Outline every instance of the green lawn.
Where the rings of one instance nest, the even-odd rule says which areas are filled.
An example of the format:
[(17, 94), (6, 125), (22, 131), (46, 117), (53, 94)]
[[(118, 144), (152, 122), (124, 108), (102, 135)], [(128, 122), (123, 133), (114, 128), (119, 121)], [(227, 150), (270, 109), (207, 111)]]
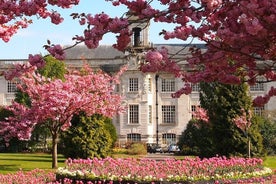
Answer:
[(265, 158), (264, 161), (264, 166), (268, 167), (275, 170), (276, 168), (276, 156), (269, 156)]
[[(4, 174), (7, 173), (15, 172), (21, 169), (25, 171), (32, 170), (37, 168), (42, 169), (51, 169), (51, 161), (52, 159), (50, 154), (46, 154), (40, 153), (41, 154), (19, 153), (0, 153), (0, 173)], [(65, 159), (62, 155), (58, 155), (58, 166), (62, 166), (61, 167), (65, 165), (64, 163)]]

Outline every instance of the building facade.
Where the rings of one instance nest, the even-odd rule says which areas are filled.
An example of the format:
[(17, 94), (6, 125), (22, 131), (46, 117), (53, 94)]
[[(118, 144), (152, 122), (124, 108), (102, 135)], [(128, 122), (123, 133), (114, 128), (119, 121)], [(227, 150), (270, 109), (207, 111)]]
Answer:
[[(175, 92), (183, 86), (181, 79), (175, 78), (172, 74), (164, 73), (144, 73), (139, 70), (139, 65), (143, 60), (143, 55), (149, 48), (156, 47), (160, 45), (154, 45), (149, 42), (148, 34), (149, 24), (142, 21), (131, 25), (133, 32), (132, 42), (124, 53), (117, 51), (110, 46), (102, 46), (93, 50), (88, 49), (83, 46), (79, 46), (67, 51), (67, 58), (65, 61), (67, 68), (82, 68), (83, 62), (88, 63), (91, 67), (101, 69), (111, 74), (119, 70), (122, 65), (127, 65), (128, 69), (121, 77), (121, 81), (120, 85), (116, 86), (115, 92), (121, 94), (124, 98), (123, 104), (127, 106), (127, 110), (113, 118), (113, 124), (115, 125), (119, 139), (118, 144), (123, 145), (129, 141), (163, 144), (166, 145), (177, 142), (181, 134), (185, 129), (187, 124), (192, 117), (192, 113), (199, 104), (199, 100), (198, 85), (193, 85), (193, 92), (189, 95), (183, 95), (179, 98), (172, 98), (171, 94)], [(9, 105), (14, 98), (17, 81), (8, 81), (2, 76), (0, 76), (0, 105)], [(253, 97), (267, 92), (271, 86), (275, 86), (275, 82), (269, 83), (259, 83), (251, 87), (251, 93)], [(7, 70), (12, 67), (12, 64), (25, 62), (28, 60), (0, 60), (0, 72)], [(266, 106), (259, 108), (255, 108), (255, 113), (260, 114), (265, 110), (274, 110), (276, 107), (276, 100), (274, 97)], [(178, 51), (184, 46), (172, 45), (166, 45), (172, 51)], [(182, 61), (182, 66), (185, 70), (185, 61)], [(187, 53), (187, 50), (182, 51)]]

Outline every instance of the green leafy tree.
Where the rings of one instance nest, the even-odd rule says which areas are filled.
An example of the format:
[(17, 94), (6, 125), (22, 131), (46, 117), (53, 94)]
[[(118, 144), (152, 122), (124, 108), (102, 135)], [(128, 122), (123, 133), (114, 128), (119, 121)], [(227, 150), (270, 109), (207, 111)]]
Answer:
[(253, 157), (256, 157), (265, 156), (266, 152), (264, 145), (260, 121), (254, 118), (252, 118), (251, 121), (251, 125), (249, 129), (248, 134), (250, 142), (250, 152)]
[(60, 79), (64, 80), (64, 74), (67, 72), (65, 63), (60, 61), (55, 58), (51, 56), (47, 56), (46, 55), (45, 60), (46, 63), (44, 67), (39, 69), (38, 72), (43, 76), (53, 79)]
[(210, 83), (200, 83), (200, 103), (202, 108), (206, 109), (209, 118), (209, 122), (212, 127), (212, 133), (209, 135), (212, 136), (214, 148), (214, 154), (229, 156), (236, 155), (243, 156), (247, 155), (247, 148), (248, 144), (247, 133), (248, 133), (251, 144), (251, 148), (252, 155), (259, 155), (263, 154), (262, 139), (259, 131), (258, 126), (256, 121), (252, 121), (249, 131), (245, 132), (238, 128), (232, 120), (238, 116), (241, 116), (243, 111), (250, 112), (252, 108), (252, 102), (251, 98), (248, 93), (248, 85), (244, 84), (238, 85), (234, 85), (224, 84), (217, 82)]
[(186, 128), (182, 133), (179, 140), (178, 144), (181, 149), (181, 153), (185, 155), (193, 155), (198, 156), (202, 158), (205, 157), (209, 157), (213, 156), (214, 150), (213, 144), (212, 141), (211, 132), (212, 130), (209, 123), (207, 123), (204, 121), (192, 119), (188, 123)]
[(117, 132), (115, 127), (112, 122), (112, 119), (107, 117), (100, 117), (104, 119), (104, 124), (105, 128), (110, 134), (112, 141), (112, 147), (113, 149), (115, 145), (118, 138)]
[(63, 149), (63, 153), (65, 157), (76, 158), (84, 158), (101, 157), (105, 157), (111, 154), (113, 141), (111, 137), (110, 131), (106, 128), (106, 124), (105, 122), (106, 118), (99, 115), (95, 115), (88, 117), (84, 114), (79, 115), (75, 115), (71, 122), (71, 127), (67, 131), (63, 133), (61, 137), (62, 143), (64, 147)]
[(254, 117), (254, 120), (259, 122), (260, 126), (261, 133), (263, 140), (263, 145), (267, 155), (276, 155), (276, 123), (275, 119), (273, 120), (274, 117), (272, 116), (276, 111), (274, 113), (272, 112), (268, 112), (269, 114), (269, 116), (258, 116)]

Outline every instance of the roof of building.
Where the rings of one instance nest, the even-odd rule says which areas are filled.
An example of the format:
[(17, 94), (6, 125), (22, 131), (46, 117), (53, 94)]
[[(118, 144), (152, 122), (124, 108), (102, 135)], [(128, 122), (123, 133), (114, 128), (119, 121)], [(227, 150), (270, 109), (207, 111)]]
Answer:
[[(87, 63), (93, 67), (99, 67), (105, 65), (116, 65), (120, 65), (128, 63), (129, 61), (128, 55), (112, 47), (112, 45), (101, 45), (97, 48), (93, 49), (89, 49), (83, 45), (78, 45), (65, 51), (66, 53), (66, 62), (68, 66), (74, 67), (78, 67), (82, 66), (81, 60)], [(172, 58), (176, 60), (180, 64), (186, 64), (185, 57), (189, 55), (190, 53), (189, 49), (191, 45), (185, 44), (155, 44), (151, 47), (153, 48), (159, 49), (165, 46), (168, 50), (168, 52)], [(4, 59), (0, 61), (0, 68), (3, 69), (9, 67), (13, 64), (18, 63), (26, 62), (28, 59)], [(204, 49), (205, 45), (203, 44), (194, 44), (191, 46), (195, 46), (199, 48)]]
[[(97, 48), (93, 49), (89, 49), (85, 46), (83, 45), (79, 45), (67, 50), (66, 51), (66, 59), (96, 59), (105, 59), (118, 58), (122, 58), (126, 55), (122, 52), (117, 50), (110, 45), (102, 45)], [(189, 47), (190, 49), (191, 45), (185, 44), (154, 44), (153, 47), (158, 49), (165, 46), (168, 50), (169, 54), (174, 55), (177, 57), (177, 55), (180, 56), (187, 55), (191, 52), (189, 52)], [(205, 44), (192, 44), (192, 46), (203, 49), (205, 48)]]
[(83, 45), (79, 45), (67, 50), (66, 51), (66, 58), (69, 59), (73, 59), (90, 58), (97, 59), (108, 58), (123, 57), (124, 55), (124, 53), (117, 50), (110, 45), (102, 45), (97, 48), (93, 49), (89, 49), (85, 46)]

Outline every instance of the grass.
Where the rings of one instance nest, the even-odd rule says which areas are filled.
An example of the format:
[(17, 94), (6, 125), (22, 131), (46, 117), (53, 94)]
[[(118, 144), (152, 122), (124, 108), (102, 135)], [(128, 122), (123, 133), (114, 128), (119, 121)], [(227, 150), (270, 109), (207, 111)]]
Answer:
[[(33, 170), (34, 169), (38, 168), (40, 169), (51, 170), (51, 161), (52, 159), (50, 154), (38, 153), (0, 153), (0, 174), (12, 173), (17, 171), (21, 169), (25, 171)], [(276, 169), (276, 156), (269, 156), (264, 159), (264, 166), (268, 167), (274, 170)], [(64, 163), (65, 159), (62, 155), (58, 155), (58, 167), (62, 167), (66, 165)], [(132, 156), (124, 154), (116, 154), (112, 157), (118, 158), (122, 158), (131, 157), (138, 158), (142, 156)], [(181, 159), (181, 157), (176, 157), (177, 159)]]
[(276, 170), (276, 156), (269, 156), (265, 158), (264, 161), (264, 166), (267, 167), (272, 168), (270, 169)]
[[(33, 154), (29, 153), (0, 153), (0, 174), (3, 174), (15, 172), (21, 169), (25, 171), (33, 170), (34, 169), (38, 168), (40, 169), (51, 170), (52, 161), (51, 154), (37, 153)], [(65, 159), (62, 155), (58, 155), (58, 166), (62, 166), (61, 167), (65, 165), (64, 163)]]

